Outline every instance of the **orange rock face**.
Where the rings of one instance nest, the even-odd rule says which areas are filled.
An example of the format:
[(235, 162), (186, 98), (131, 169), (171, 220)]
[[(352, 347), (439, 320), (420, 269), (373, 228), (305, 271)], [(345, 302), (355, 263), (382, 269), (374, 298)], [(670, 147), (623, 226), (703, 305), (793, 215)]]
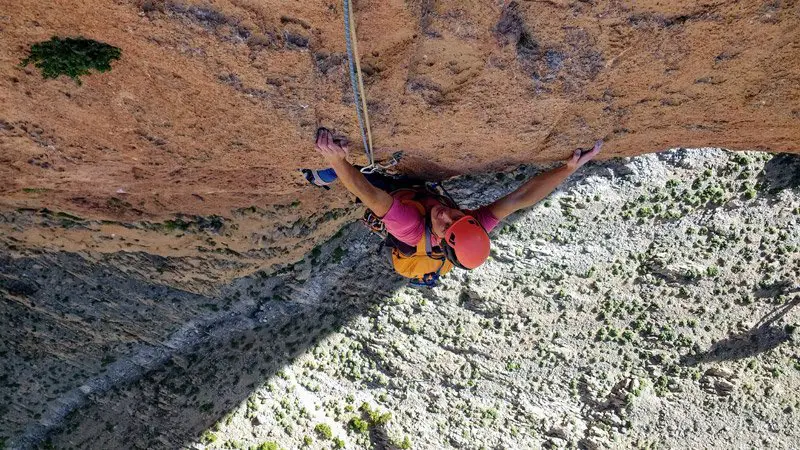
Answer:
[[(0, 1), (0, 202), (7, 207), (47, 207), (128, 220), (169, 216), (174, 213), (225, 214), (236, 208), (302, 202), (302, 210), (348, 201), (340, 190), (322, 192), (308, 187), (296, 170), (321, 164), (310, 143), (317, 126), (326, 125), (360, 143), (347, 66), (340, 2), (291, 2), (267, 0), (83, 2), (14, 2)], [(562, 160), (573, 148), (606, 138), (604, 157), (637, 155), (674, 147), (720, 146), (735, 149), (800, 152), (800, 6), (792, 2), (604, 1), (481, 2), (460, 0), (368, 1), (354, 5), (367, 95), (378, 155), (405, 150), (404, 170), (432, 177), (504, 168), (517, 163)], [(18, 67), (30, 45), (54, 36), (84, 36), (120, 47), (123, 55), (110, 72), (85, 76), (81, 87), (67, 77), (45, 81), (34, 67)], [(353, 156), (361, 156), (360, 145), (354, 145)]]

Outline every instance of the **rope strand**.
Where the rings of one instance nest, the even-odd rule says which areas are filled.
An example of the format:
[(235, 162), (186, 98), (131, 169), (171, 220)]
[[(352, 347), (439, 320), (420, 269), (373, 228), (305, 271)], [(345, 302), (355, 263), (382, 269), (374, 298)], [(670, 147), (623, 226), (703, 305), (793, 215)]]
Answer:
[(351, 0), (344, 0), (345, 30), (345, 35), (351, 81), (359, 124), (366, 155), (369, 164), (362, 169), (362, 172), (370, 173), (376, 169), (372, 147), (372, 138), (363, 85), (362, 75), (358, 53), (355, 23), (352, 12)]
[(365, 92), (358, 50), (356, 26), (352, 9), (352, 0), (344, 0), (345, 34), (351, 81), (358, 120), (366, 155), (369, 164), (361, 169), (362, 173), (367, 174), (384, 171), (398, 164), (403, 152), (395, 152), (388, 163), (382, 164), (375, 162), (371, 129)]

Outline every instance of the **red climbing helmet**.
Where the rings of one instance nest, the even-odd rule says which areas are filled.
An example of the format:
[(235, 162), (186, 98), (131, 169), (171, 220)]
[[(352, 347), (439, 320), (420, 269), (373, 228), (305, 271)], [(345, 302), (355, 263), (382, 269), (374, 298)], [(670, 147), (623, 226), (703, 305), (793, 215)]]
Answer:
[(481, 265), (488, 257), (490, 253), (490, 240), (486, 231), (474, 217), (466, 215), (453, 223), (445, 232), (444, 237), (441, 242), (441, 247), (445, 254), (448, 260), (458, 267), (465, 269), (474, 269)]

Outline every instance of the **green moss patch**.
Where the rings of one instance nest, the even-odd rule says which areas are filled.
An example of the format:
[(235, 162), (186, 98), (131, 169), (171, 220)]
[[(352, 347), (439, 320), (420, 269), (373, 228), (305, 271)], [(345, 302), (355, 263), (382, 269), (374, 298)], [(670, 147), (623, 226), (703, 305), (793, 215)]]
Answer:
[(55, 36), (48, 40), (31, 45), (29, 56), (20, 63), (22, 67), (33, 64), (40, 69), (44, 78), (56, 78), (61, 75), (66, 75), (75, 80), (77, 84), (81, 84), (80, 76), (90, 75), (90, 68), (102, 72), (111, 71), (111, 61), (120, 59), (121, 49), (107, 44), (81, 37), (73, 38), (60, 38)]

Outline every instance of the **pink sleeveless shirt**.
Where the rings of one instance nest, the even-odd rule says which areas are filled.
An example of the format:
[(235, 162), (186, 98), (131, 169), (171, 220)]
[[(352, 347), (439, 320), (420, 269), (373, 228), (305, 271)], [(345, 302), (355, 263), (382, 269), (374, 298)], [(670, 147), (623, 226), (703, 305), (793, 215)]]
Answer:
[[(416, 246), (424, 234), (425, 228), (425, 218), (414, 206), (403, 203), (395, 195), (393, 202), (389, 210), (382, 219), (388, 233), (389, 233), (399, 240), (409, 245)], [(464, 210), (464, 213), (473, 217), (489, 232), (499, 224), (499, 220), (490, 212), (487, 206), (483, 206), (475, 210)]]

